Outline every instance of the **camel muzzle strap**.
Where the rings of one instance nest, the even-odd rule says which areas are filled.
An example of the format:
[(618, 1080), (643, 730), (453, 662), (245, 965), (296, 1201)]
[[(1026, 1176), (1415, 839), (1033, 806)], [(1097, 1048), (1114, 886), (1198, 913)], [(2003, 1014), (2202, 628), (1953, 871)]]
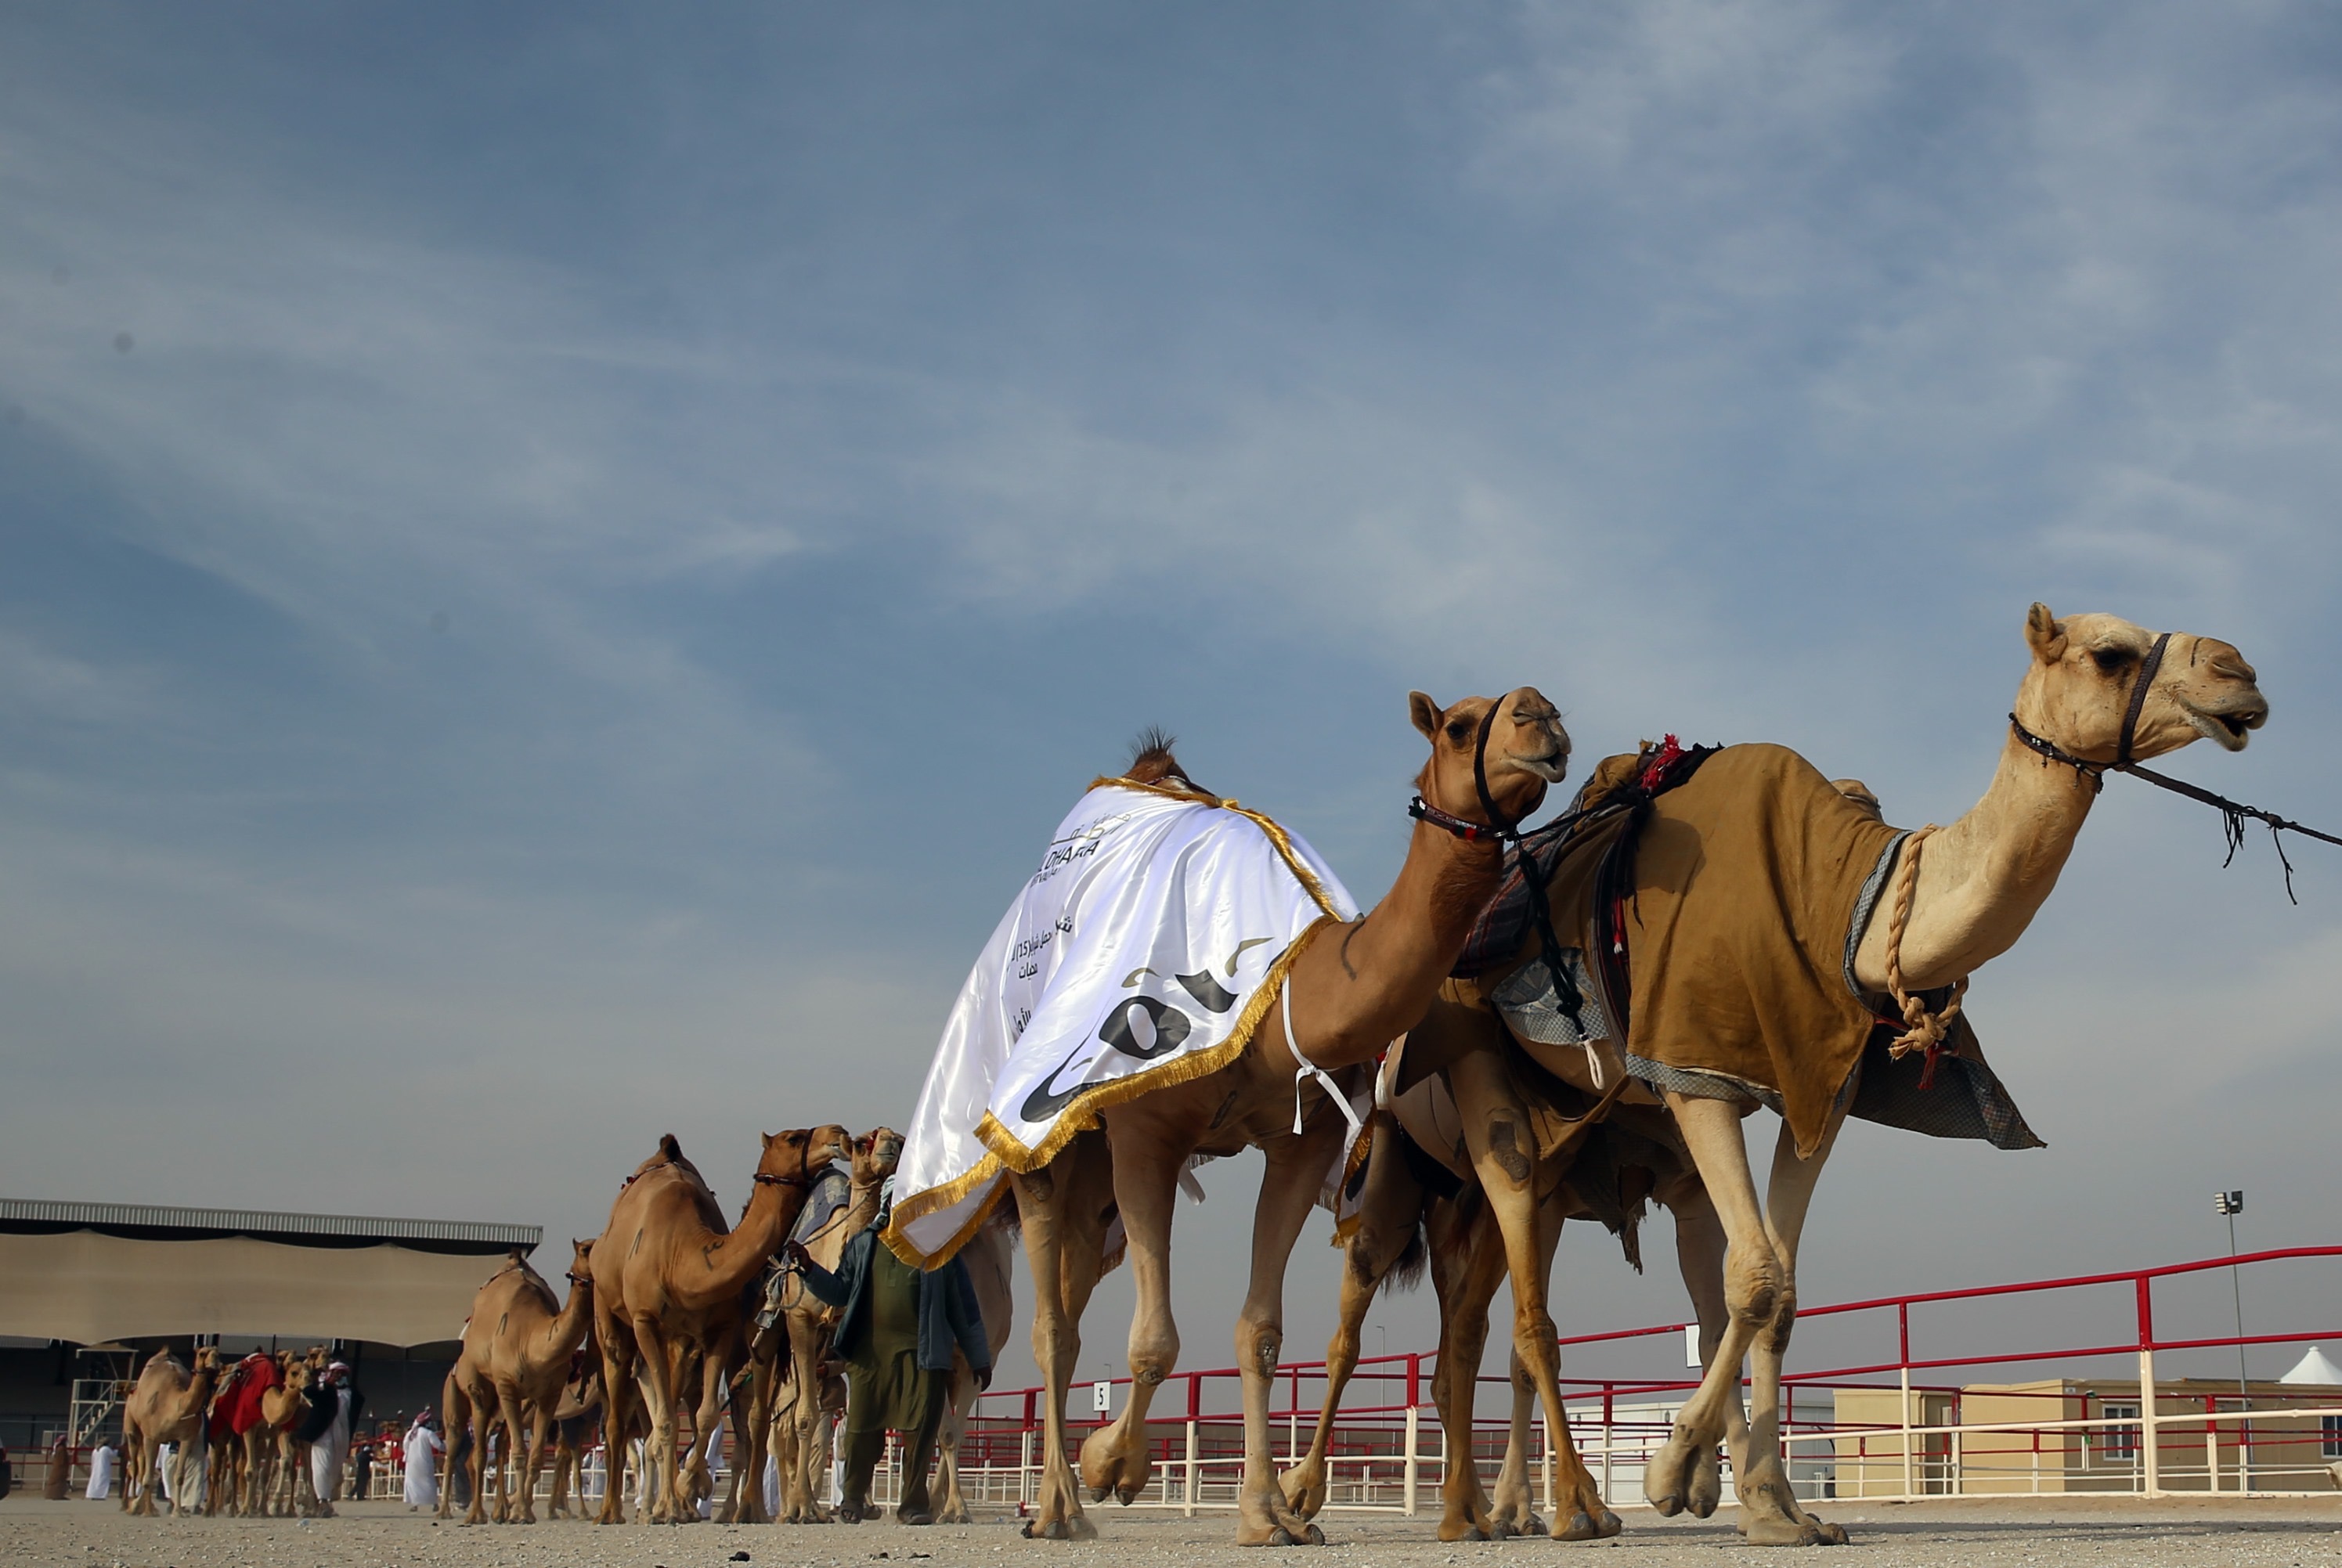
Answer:
[(1282, 1019), (1289, 1047), (1297, 1064), (1295, 1086), (1296, 1114), (1293, 1133), (1297, 1136), (1304, 1131), (1305, 1120), (1303, 1092), (1306, 1082), (1313, 1076), (1343, 1115), (1354, 1138), (1358, 1134), (1363, 1123), (1336, 1083), (1326, 1072), (1311, 1062), (1299, 1046), (1291, 1014), (1292, 975), (1288, 973), (1279, 991)]

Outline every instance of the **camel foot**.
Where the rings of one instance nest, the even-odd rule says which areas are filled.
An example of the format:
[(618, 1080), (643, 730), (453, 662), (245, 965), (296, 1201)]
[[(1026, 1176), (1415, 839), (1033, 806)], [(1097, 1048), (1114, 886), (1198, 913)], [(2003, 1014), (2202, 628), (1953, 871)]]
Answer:
[(1279, 1487), (1288, 1509), (1304, 1520), (1313, 1519), (1325, 1504), (1328, 1490), (1321, 1468), (1306, 1461), (1279, 1477)]
[(965, 1506), (954, 1506), (946, 1509), (936, 1516), (936, 1523), (942, 1524), (964, 1524), (973, 1523), (973, 1515)]
[(1683, 1511), (1692, 1497), (1692, 1479), (1704, 1448), (1713, 1449), (1713, 1444), (1702, 1444), (1678, 1421), (1660, 1451), (1646, 1464), (1645, 1498), (1661, 1516), (1672, 1516)]
[(1585, 1510), (1575, 1511), (1570, 1514), (1566, 1527), (1554, 1534), (1554, 1539), (1567, 1542), (1578, 1542), (1610, 1538), (1619, 1534), (1623, 1525), (1616, 1515), (1605, 1507), (1592, 1513)]
[(1461, 1520), (1443, 1518), (1437, 1532), (1437, 1539), (1444, 1543), (1488, 1541), (1494, 1538), (1489, 1527), (1476, 1520), (1466, 1517)]
[(1325, 1539), (1323, 1532), (1314, 1524), (1306, 1524), (1298, 1533), (1281, 1523), (1272, 1525), (1255, 1538), (1247, 1538), (1255, 1533), (1249, 1531), (1240, 1531), (1237, 1544), (1244, 1546), (1267, 1546), (1323, 1545)]
[(1747, 1519), (1744, 1524), (1743, 1536), (1747, 1545), (1805, 1547), (1843, 1545), (1849, 1540), (1843, 1526), (1813, 1518), (1795, 1519), (1765, 1516)]
[(1084, 1517), (1076, 1516), (1073, 1519), (1027, 1520), (1021, 1528), (1021, 1533), (1027, 1539), (1060, 1541), (1093, 1540), (1096, 1538), (1096, 1529)]
[(1721, 1479), (1720, 1451), (1716, 1444), (1702, 1445), (1689, 1478), (1686, 1505), (1695, 1517), (1704, 1520), (1711, 1516), (1721, 1501)]

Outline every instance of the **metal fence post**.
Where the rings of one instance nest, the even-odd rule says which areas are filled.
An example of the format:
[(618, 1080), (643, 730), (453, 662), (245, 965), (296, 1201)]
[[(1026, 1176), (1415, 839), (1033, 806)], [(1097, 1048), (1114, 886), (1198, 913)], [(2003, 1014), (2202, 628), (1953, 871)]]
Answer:
[(2136, 1282), (2140, 1375), (2140, 1412), (2144, 1495), (2150, 1498), (2162, 1496), (2159, 1475), (2159, 1452), (2150, 1279), (2142, 1273)]
[(1413, 1517), (1417, 1512), (1419, 1463), (1418, 1436), (1421, 1357), (1419, 1353), (1409, 1353), (1406, 1359), (1405, 1430), (1405, 1449), (1403, 1463), (1403, 1512)]
[(1189, 1517), (1195, 1516), (1198, 1502), (1199, 1473), (1200, 1374), (1192, 1372), (1188, 1376), (1188, 1403), (1186, 1425), (1186, 1473), (1184, 1514)]
[(1908, 1306), (1907, 1303), (1897, 1303), (1899, 1377), (1902, 1437), (1901, 1441), (1903, 1478), (1902, 1495), (1907, 1500), (1915, 1495), (1911, 1397)]

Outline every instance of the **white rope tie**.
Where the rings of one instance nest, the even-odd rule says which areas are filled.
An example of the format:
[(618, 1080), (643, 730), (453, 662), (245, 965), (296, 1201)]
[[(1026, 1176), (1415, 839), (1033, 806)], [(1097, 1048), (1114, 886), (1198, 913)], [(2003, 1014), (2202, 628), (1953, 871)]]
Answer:
[(1288, 974), (1280, 991), (1283, 1024), (1290, 1050), (1298, 1064), (1296, 1074), (1296, 1114), (1293, 1132), (1297, 1136), (1304, 1131), (1303, 1089), (1306, 1081), (1314, 1076), (1343, 1115), (1354, 1138), (1359, 1133), (1363, 1122), (1330, 1074), (1312, 1063), (1299, 1045), (1291, 1015), (1292, 976)]

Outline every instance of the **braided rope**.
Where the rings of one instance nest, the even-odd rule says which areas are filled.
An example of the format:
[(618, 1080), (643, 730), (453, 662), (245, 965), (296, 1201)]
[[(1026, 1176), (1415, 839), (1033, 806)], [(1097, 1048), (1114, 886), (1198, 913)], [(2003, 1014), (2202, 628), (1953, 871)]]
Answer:
[(1915, 1052), (1925, 1051), (1927, 1060), (1920, 1086), (1927, 1087), (1952, 1024), (1960, 1012), (1968, 977), (1963, 976), (1955, 983), (1943, 1010), (1931, 1014), (1920, 999), (1906, 990), (1900, 953), (1907, 927), (1923, 843), (1940, 829), (1933, 823), (1914, 832), (1906, 842), (1897, 872), (1895, 901), (1890, 914), (1887, 963), (1888, 986), (1901, 1014), (1905, 1031), (1888, 1044), (1889, 1058), (1897, 1061)]

